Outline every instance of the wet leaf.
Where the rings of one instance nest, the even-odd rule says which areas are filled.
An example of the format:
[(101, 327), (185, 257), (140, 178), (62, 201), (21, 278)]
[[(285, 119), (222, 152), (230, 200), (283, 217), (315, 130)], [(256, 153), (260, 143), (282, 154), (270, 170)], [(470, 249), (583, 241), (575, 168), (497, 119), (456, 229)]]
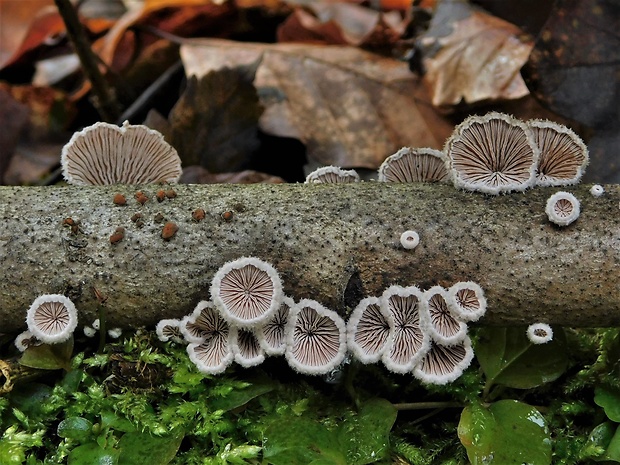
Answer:
[(255, 84), (265, 110), (259, 121), (260, 127), (266, 134), (299, 139), (306, 145), (308, 157), (319, 164), (377, 169), (385, 158), (404, 146), (442, 148), (446, 137), (452, 132), (453, 125), (430, 107), (424, 87), (410, 71), (406, 63), (372, 54), (353, 47), (330, 46), (326, 47), (295, 44), (257, 44), (210, 40), (196, 40), (181, 47), (181, 54), (187, 74), (202, 76), (214, 69), (252, 63), (262, 57), (256, 76)]
[(171, 111), (169, 118), (170, 125), (169, 142), (177, 149), (183, 165), (199, 165), (213, 172), (222, 172), (239, 171), (248, 165), (250, 156), (258, 147), (258, 120), (262, 111), (253, 82), (258, 62), (249, 65), (245, 65), (213, 71), (200, 78), (192, 77), (188, 80), (187, 87), (177, 103)]
[(487, 379), (487, 384), (501, 384), (512, 388), (527, 389), (541, 385), (555, 380), (564, 372), (567, 366), (567, 358), (566, 337), (564, 331), (560, 328), (554, 328), (554, 339), (546, 344), (532, 344), (526, 336), (526, 328), (522, 327), (495, 328), (488, 327), (482, 330), (475, 348), (475, 353)]
[(271, 382), (259, 381), (258, 382), (252, 383), (244, 389), (236, 389), (223, 397), (218, 398), (214, 398), (210, 405), (211, 409), (230, 411), (246, 404), (253, 399), (261, 395), (273, 390), (274, 386)]
[(173, 434), (169, 436), (154, 436), (148, 433), (136, 433), (125, 433), (121, 438), (119, 442), (120, 454), (118, 461), (118, 465), (166, 465), (174, 458), (179, 448), (184, 435), (182, 434)]
[(524, 35), (519, 28), (463, 1), (450, 0), (439, 3), (432, 20), (429, 30), (418, 39), (418, 46), (423, 51), (424, 81), (431, 90), (433, 104), (440, 107), (448, 107), (462, 103), (471, 104), (479, 102), (516, 99), (526, 96), (530, 92), (520, 74), (520, 69), (526, 62), (534, 42)]
[(91, 442), (77, 447), (71, 450), (68, 455), (68, 465), (118, 465), (120, 451), (116, 449), (100, 447), (97, 443)]
[(594, 402), (604, 409), (605, 413), (609, 419), (615, 422), (620, 422), (620, 390), (604, 386), (596, 386), (595, 391)]
[(44, 410), (44, 404), (52, 394), (52, 388), (46, 385), (37, 383), (31, 383), (11, 391), (10, 396), (11, 406), (26, 415), (30, 420), (37, 421), (46, 417), (50, 413)]
[(22, 365), (33, 368), (50, 370), (63, 369), (69, 370), (71, 357), (73, 350), (73, 337), (64, 342), (56, 344), (42, 344), (38, 346), (28, 347), (23, 353), (18, 362)]
[(309, 418), (293, 416), (289, 417), (282, 417), (273, 423), (265, 430), (263, 442), (263, 457), (269, 464), (276, 465), (303, 464), (308, 463), (328, 465), (347, 465), (345, 453), (341, 452), (341, 447), (336, 435), (331, 432), (324, 426), (318, 422)]
[(550, 435), (543, 416), (532, 406), (513, 400), (503, 400), (494, 403), (488, 408), (475, 404), (465, 408), (462, 413), (458, 428), (459, 439), (466, 449), (468, 457), (472, 465), (547, 465), (551, 463), (552, 447)]
[(59, 437), (71, 439), (80, 442), (84, 442), (91, 436), (93, 424), (87, 419), (80, 417), (70, 417), (64, 419), (58, 424), (57, 433)]
[(394, 45), (400, 38), (405, 29), (405, 23), (398, 12), (380, 12), (364, 6), (350, 3), (329, 3), (318, 2), (307, 5), (307, 9), (297, 8), (278, 28), (278, 42), (294, 42), (319, 43), (338, 45), (349, 45), (371, 47), (386, 47)]
[(605, 422), (595, 427), (590, 434), (587, 440), (580, 451), (580, 459), (593, 459), (597, 461), (604, 460), (603, 456), (604, 456), (609, 446), (618, 426), (611, 422)]
[(391, 403), (384, 399), (371, 399), (363, 404), (358, 415), (346, 419), (340, 429), (340, 442), (346, 446), (347, 452), (347, 464), (352, 465), (361, 465), (373, 463), (389, 456), (389, 435), (397, 416), (397, 411)]

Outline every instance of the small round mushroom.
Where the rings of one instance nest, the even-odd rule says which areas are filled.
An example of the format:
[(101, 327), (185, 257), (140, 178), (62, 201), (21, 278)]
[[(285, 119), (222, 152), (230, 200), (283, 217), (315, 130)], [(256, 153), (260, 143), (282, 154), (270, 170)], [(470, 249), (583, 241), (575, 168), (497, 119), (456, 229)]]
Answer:
[(287, 345), (285, 356), (290, 366), (300, 373), (312, 375), (326, 374), (342, 363), (346, 353), (346, 326), (342, 318), (335, 312), (326, 308), (316, 301), (308, 299), (303, 299), (292, 307), (286, 329), (287, 339)]
[(438, 342), (445, 345), (451, 345), (456, 344), (463, 340), (467, 334), (467, 325), (463, 322), (456, 318), (450, 305), (449, 306), (450, 297), (448, 291), (440, 286), (435, 286), (424, 292), (421, 308), (421, 311), (424, 316), (423, 320), (428, 322), (428, 329), (433, 339)]
[(230, 329), (227, 325), (225, 330), (222, 328), (221, 330), (212, 332), (205, 340), (200, 343), (189, 343), (186, 349), (190, 359), (197, 367), (200, 372), (207, 374), (219, 374), (225, 371), (228, 366), (232, 363), (234, 356), (231, 347)]
[(52, 294), (50, 295), (42, 295), (35, 299), (28, 311), (26, 321), (30, 332), (43, 343), (52, 344), (63, 342), (71, 337), (78, 323), (77, 311), (72, 301), (63, 295)]
[(394, 332), (394, 319), (391, 313), (386, 309), (381, 307), (381, 300), (376, 297), (369, 297), (362, 300), (352, 312), (347, 323), (347, 343), (349, 350), (354, 354), (355, 358), (365, 364), (378, 362), (386, 349), (391, 343)]
[(37, 346), (42, 344), (42, 342), (34, 336), (31, 332), (27, 330), (19, 334), (16, 338), (14, 342), (15, 346), (21, 352), (25, 351), (27, 348)]
[(402, 233), (400, 237), (400, 241), (403, 248), (408, 249), (412, 249), (416, 248), (420, 241), (419, 234), (415, 231), (409, 230)]
[(485, 313), (487, 306), (487, 302), (481, 287), (475, 282), (468, 281), (466, 282), (459, 282), (450, 287), (448, 291), (448, 303), (455, 315), (459, 320), (467, 322), (479, 320)]
[(457, 126), (450, 138), (446, 141), (445, 151), (454, 185), (458, 188), (496, 195), (503, 192), (523, 191), (535, 184), (536, 168), (540, 153), (531, 130), (525, 123), (506, 114), (491, 112), (483, 116), (470, 116)]
[(280, 306), (283, 296), (281, 280), (276, 270), (268, 263), (254, 257), (243, 257), (223, 265), (214, 276), (211, 287), (211, 295), (214, 303), (222, 311), (222, 316), (230, 322), (245, 327), (255, 327), (266, 322)]
[(574, 222), (580, 216), (580, 203), (576, 197), (572, 194), (567, 192), (558, 192), (550, 196), (547, 201), (545, 211), (550, 221), (560, 226), (567, 226)]
[(448, 182), (450, 178), (446, 166), (447, 158), (443, 151), (427, 148), (419, 148), (403, 147), (394, 154), (386, 158), (378, 170), (378, 181), (383, 182)]
[(392, 339), (382, 356), (382, 361), (388, 370), (397, 373), (409, 373), (415, 365), (424, 355), (430, 346), (430, 337), (427, 328), (428, 324), (421, 321), (421, 304), (424, 294), (415, 286), (405, 287), (394, 285), (384, 291), (381, 298), (381, 305), (383, 312), (391, 315), (394, 321), (394, 331)]
[(231, 334), (231, 346), (234, 357), (234, 361), (240, 365), (246, 368), (252, 367), (261, 364), (265, 358), (265, 352), (259, 343), (257, 338), (253, 331), (233, 326), (230, 328)]
[(81, 185), (104, 185), (121, 183), (128, 184), (139, 184), (160, 181), (177, 182), (181, 175), (181, 161), (175, 149), (165, 141), (162, 134), (143, 125), (131, 125), (126, 121), (121, 127), (103, 122), (99, 122), (75, 133), (68, 143), (63, 147), (61, 161), (64, 179), (70, 184)]
[(156, 326), (156, 333), (159, 339), (164, 342), (170, 341), (170, 340), (176, 343), (183, 343), (184, 339), (183, 334), (180, 329), (181, 321), (178, 319), (161, 319)]
[(291, 297), (284, 296), (279, 308), (264, 324), (260, 325), (255, 328), (255, 333), (260, 344), (267, 355), (283, 355), (286, 349), (286, 329), (290, 310), (295, 303)]
[(345, 170), (335, 166), (326, 166), (317, 169), (308, 175), (305, 181), (306, 184), (335, 183), (346, 183), (357, 182), (360, 180), (359, 176), (355, 170)]
[(579, 136), (566, 126), (546, 120), (535, 119), (527, 122), (531, 129), (540, 152), (536, 181), (537, 186), (555, 186), (575, 184), (579, 182), (589, 161), (588, 149)]
[(217, 331), (228, 327), (228, 325), (221, 316), (213, 303), (209, 301), (200, 301), (191, 314), (184, 317), (179, 324), (179, 329), (183, 336), (188, 342), (195, 343), (199, 343), (209, 336), (213, 331)]
[(443, 385), (452, 382), (461, 376), (464, 370), (468, 368), (473, 358), (474, 354), (469, 336), (464, 338), (461, 342), (455, 345), (447, 346), (433, 342), (430, 349), (416, 366), (413, 372), (414, 376), (422, 382), (428, 384)]
[(602, 196), (605, 192), (605, 190), (603, 187), (603, 186), (596, 184), (597, 185), (593, 185), (590, 190), (590, 193), (592, 196), (597, 198)]
[(543, 323), (536, 323), (530, 325), (527, 329), (527, 336), (531, 343), (536, 344), (544, 344), (550, 342), (553, 338), (553, 331), (551, 327), (547, 324)]

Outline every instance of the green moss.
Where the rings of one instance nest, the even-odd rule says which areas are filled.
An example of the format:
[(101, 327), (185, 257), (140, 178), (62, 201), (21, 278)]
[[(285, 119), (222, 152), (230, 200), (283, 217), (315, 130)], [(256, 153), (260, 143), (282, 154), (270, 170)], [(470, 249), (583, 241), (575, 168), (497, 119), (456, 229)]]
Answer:
[[(29, 378), (0, 400), (0, 464), (80, 464), (103, 457), (119, 465), (132, 463), (138, 454), (150, 454), (158, 459), (152, 464), (250, 464), (311, 463), (335, 464), (374, 463), (459, 465), (468, 463), (467, 452), (456, 431), (464, 408), (479, 405), (496, 415), (509, 415), (518, 426), (523, 419), (512, 411), (541, 412), (552, 450), (551, 463), (568, 465), (615, 457), (617, 418), (605, 414), (616, 410), (615, 393), (606, 391), (605, 387), (620, 385), (620, 340), (617, 329), (566, 330), (567, 357), (563, 365), (536, 364), (540, 355), (520, 359), (509, 367), (492, 358), (497, 350), (485, 350), (483, 344), (503, 345), (496, 328), (492, 341), (482, 328), (472, 339), (485, 356), (484, 368), (475, 364), (459, 380), (446, 386), (423, 386), (410, 376), (392, 375), (379, 366), (347, 365), (341, 381), (331, 384), (318, 377), (304, 377), (293, 372), (281, 358), (270, 359), (255, 369), (231, 368), (222, 376), (203, 375), (191, 363), (182, 345), (158, 342), (149, 331), (137, 331), (116, 343), (106, 345), (104, 354), (97, 354), (83, 341), (76, 341), (74, 352), (63, 370), (51, 370), (35, 380)], [(509, 341), (514, 353), (527, 353), (516, 332)], [(513, 369), (525, 374), (529, 387), (520, 386)], [(518, 409), (504, 409), (507, 400), (518, 401)], [(484, 446), (493, 449), (496, 435), (490, 434)], [(29, 363), (37, 363), (35, 352), (28, 357)], [(546, 434), (537, 432), (539, 441)]]

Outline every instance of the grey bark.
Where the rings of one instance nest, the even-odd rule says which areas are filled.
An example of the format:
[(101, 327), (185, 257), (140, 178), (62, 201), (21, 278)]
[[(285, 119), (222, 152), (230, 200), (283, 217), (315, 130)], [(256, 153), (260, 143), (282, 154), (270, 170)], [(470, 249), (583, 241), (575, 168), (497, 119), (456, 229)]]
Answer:
[[(416, 285), (423, 289), (436, 285), (448, 286), (467, 279), (481, 284), (488, 298), (488, 311), (481, 324), (510, 325), (543, 322), (573, 326), (608, 326), (620, 324), (620, 186), (605, 186), (607, 192), (600, 198), (591, 197), (588, 185), (568, 188), (581, 202), (581, 218), (564, 229), (550, 223), (544, 211), (547, 198), (559, 188), (537, 188), (524, 193), (494, 197), (458, 191), (448, 185), (409, 185), (368, 182), (350, 185), (174, 185), (178, 197), (158, 202), (154, 196), (161, 186), (50, 187), (0, 187), (0, 262), (3, 268), (0, 283), (0, 332), (12, 332), (25, 328), (25, 314), (32, 301), (42, 293), (64, 293), (72, 299), (80, 313), (80, 324), (89, 325), (97, 316), (99, 305), (92, 288), (104, 295), (109, 327), (153, 326), (160, 319), (186, 316), (200, 300), (208, 299), (211, 279), (222, 263), (244, 256), (255, 256), (273, 264), (282, 276), (285, 293), (297, 300), (311, 297), (345, 316), (364, 296), (379, 295), (391, 284)], [(422, 240), (417, 248), (405, 251), (398, 238), (406, 230), (416, 230)], [(162, 239), (157, 214), (179, 226), (179, 230), (169, 242)], [(114, 245), (108, 240), (117, 227), (125, 227), (125, 238)], [(151, 198), (143, 207), (133, 197), (139, 188)], [(113, 197), (118, 191), (127, 197), (127, 206), (114, 206)], [(69, 216), (80, 224), (76, 235), (62, 221)], [(192, 212), (199, 207), (207, 211), (204, 221), (193, 221)], [(137, 211), (143, 215), (144, 226), (140, 227), (130, 219)], [(223, 212), (233, 212), (230, 222), (222, 218)]]

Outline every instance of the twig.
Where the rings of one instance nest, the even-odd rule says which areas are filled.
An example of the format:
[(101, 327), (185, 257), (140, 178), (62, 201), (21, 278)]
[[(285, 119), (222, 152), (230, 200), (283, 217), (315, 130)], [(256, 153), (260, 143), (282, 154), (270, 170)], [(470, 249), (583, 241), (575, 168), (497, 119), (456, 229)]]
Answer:
[(122, 125), (124, 121), (129, 120), (142, 111), (154, 100), (156, 96), (172, 77), (183, 68), (182, 62), (179, 60), (169, 68), (150, 85), (134, 102), (130, 107), (126, 109), (117, 121), (117, 124)]
[(92, 51), (91, 45), (79, 20), (77, 13), (75, 9), (69, 0), (54, 0), (60, 14), (63, 19), (67, 32), (68, 36), (72, 43), (79, 58), (85, 74), (91, 83), (94, 95), (92, 101), (102, 119), (108, 122), (113, 122), (117, 120), (120, 114), (120, 107), (115, 97), (113, 90), (103, 76), (99, 69), (96, 56)]
[(455, 408), (463, 408), (466, 406), (464, 404), (457, 402), (444, 402), (439, 401), (435, 402), (427, 402), (405, 403), (398, 403), (392, 405), (398, 410), (423, 410), (432, 409)]

